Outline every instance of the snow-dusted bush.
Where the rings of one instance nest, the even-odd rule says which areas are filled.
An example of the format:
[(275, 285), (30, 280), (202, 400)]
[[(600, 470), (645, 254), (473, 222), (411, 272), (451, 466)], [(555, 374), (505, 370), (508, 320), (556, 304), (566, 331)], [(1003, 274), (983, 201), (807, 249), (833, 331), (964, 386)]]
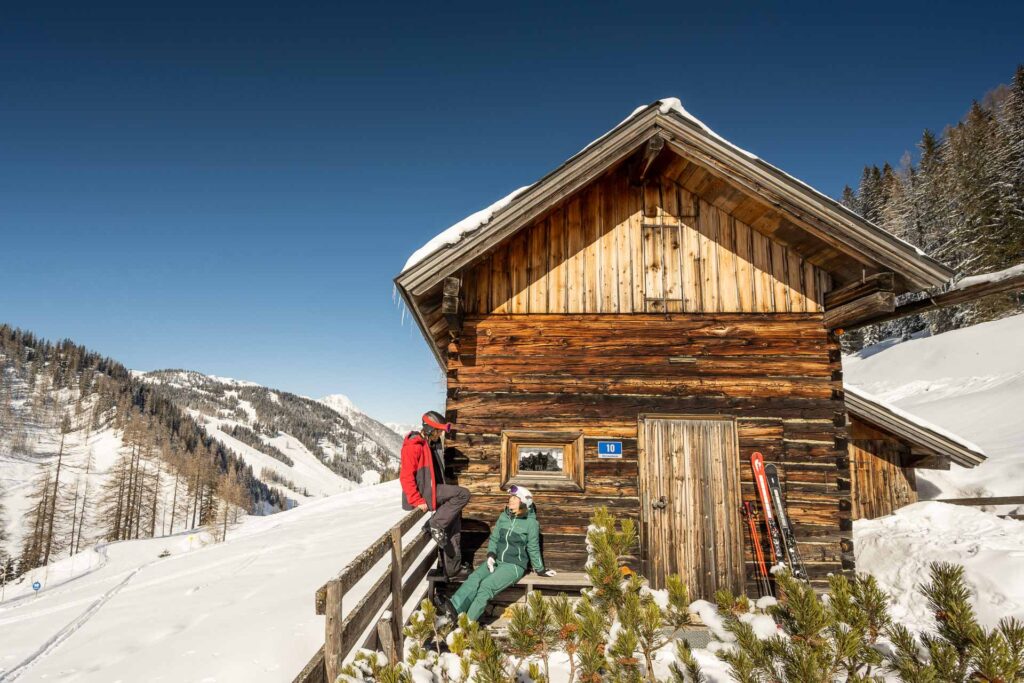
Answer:
[[(919, 588), (935, 618), (936, 631), (915, 636), (907, 627), (892, 621), (888, 612), (889, 599), (872, 577), (863, 575), (850, 580), (840, 574), (829, 577), (829, 594), (819, 595), (807, 584), (782, 571), (776, 576), (780, 599), (765, 609), (750, 609), (745, 598), (736, 599), (725, 592), (718, 597), (718, 609), (730, 641), (719, 650), (719, 657), (730, 665), (730, 674), (741, 683), (830, 683), (834, 681), (860, 682), (894, 680), (910, 683), (966, 683), (980, 681), (1007, 683), (1024, 681), (1024, 625), (1015, 619), (1004, 619), (993, 631), (979, 626), (970, 603), (962, 567), (944, 563), (931, 564), (930, 581)], [(758, 632), (749, 616), (756, 613), (769, 615), (779, 627), (776, 634)]]
[(405, 629), (406, 644), (404, 661), (390, 665), (378, 653), (361, 653), (338, 680), (347, 681), (470, 683), (505, 683), (518, 680), (547, 683), (553, 680), (574, 683), (596, 683), (610, 680), (637, 683), (657, 683), (663, 679), (656, 675), (655, 664), (659, 651), (668, 651), (668, 680), (684, 683), (704, 680), (685, 641), (677, 640), (678, 631), (691, 623), (688, 592), (679, 576), (670, 577), (667, 590), (655, 591), (625, 565), (639, 540), (633, 520), (617, 520), (602, 507), (594, 514), (588, 533), (589, 560), (586, 569), (592, 585), (575, 602), (565, 595), (546, 597), (534, 591), (523, 604), (510, 607), (506, 613), (509, 625), (507, 642), (497, 643), (489, 631), (461, 615), (458, 625), (447, 623), (426, 600)]
[[(714, 604), (704, 600), (690, 602), (687, 588), (678, 576), (669, 576), (666, 589), (655, 590), (625, 565), (638, 539), (632, 520), (620, 521), (601, 508), (594, 516), (587, 537), (589, 553), (587, 571), (592, 585), (575, 601), (564, 595), (545, 597), (536, 592), (507, 610), (508, 638), (498, 644), (489, 630), (461, 615), (458, 624), (449, 623), (425, 600), (406, 628), (404, 660), (391, 664), (383, 654), (362, 651), (337, 680), (346, 682), (419, 683), (705, 683), (732, 680), (741, 683), (859, 683), (893, 681), (908, 683), (1024, 683), (1024, 625), (1014, 619), (1005, 619), (993, 630), (980, 627), (971, 608), (961, 566), (933, 563), (929, 583), (919, 587), (936, 620), (935, 632), (918, 635), (890, 619), (889, 598), (871, 576), (830, 576), (828, 593), (822, 595), (784, 570), (775, 574), (778, 597), (765, 596), (755, 602), (720, 590)], [(716, 638), (706, 650), (692, 651), (679, 633), (696, 621), (697, 616)]]

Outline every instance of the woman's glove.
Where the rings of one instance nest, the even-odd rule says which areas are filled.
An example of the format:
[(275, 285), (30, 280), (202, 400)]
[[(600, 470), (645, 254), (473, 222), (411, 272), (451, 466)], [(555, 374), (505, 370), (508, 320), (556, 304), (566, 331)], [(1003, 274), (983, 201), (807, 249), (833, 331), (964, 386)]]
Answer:
[(548, 568), (540, 570), (536, 572), (539, 576), (546, 577), (554, 577), (557, 573), (555, 570)]
[(488, 556), (487, 560), (487, 564), (489, 572), (492, 573), (495, 571), (495, 567), (496, 561), (494, 556)]

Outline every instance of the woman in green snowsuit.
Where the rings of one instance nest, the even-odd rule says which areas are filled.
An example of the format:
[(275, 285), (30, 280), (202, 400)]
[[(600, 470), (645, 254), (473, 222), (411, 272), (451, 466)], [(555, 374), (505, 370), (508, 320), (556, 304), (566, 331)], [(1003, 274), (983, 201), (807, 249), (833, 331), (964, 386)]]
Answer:
[(524, 486), (512, 486), (509, 490), (511, 495), (507, 507), (500, 515), (492, 531), (488, 545), (487, 562), (476, 569), (450, 599), (449, 613), (453, 615), (464, 613), (472, 620), (478, 620), (491, 599), (524, 576), (528, 561), (538, 574), (544, 576), (555, 576), (555, 571), (544, 567), (539, 544), (540, 532), (531, 493)]

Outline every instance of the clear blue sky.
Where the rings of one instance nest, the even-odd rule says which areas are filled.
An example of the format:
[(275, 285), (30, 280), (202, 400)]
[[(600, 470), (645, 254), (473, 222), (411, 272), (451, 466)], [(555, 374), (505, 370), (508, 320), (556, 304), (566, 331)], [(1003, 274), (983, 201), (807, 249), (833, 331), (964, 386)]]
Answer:
[(52, 338), (70, 337), (139, 370), (180, 367), (251, 380), (314, 397), (340, 391), (381, 419), (410, 421), (427, 408), (443, 406), (440, 374), (416, 328), (402, 321), (390, 283), (410, 253), (446, 226), (552, 169), (641, 104), (672, 95), (725, 137), (832, 195), (857, 181), (863, 164), (897, 159), (917, 142), (923, 129), (955, 122), (984, 91), (1009, 80), (1024, 54), (1024, 3), (844, 3), (844, 7), (679, 2), (563, 5), (508, 3), (498, 12), (482, 4), (294, 2), (283, 3), (135, 2), (122, 5), (100, 2), (5, 4), (0, 19), (0, 320)]

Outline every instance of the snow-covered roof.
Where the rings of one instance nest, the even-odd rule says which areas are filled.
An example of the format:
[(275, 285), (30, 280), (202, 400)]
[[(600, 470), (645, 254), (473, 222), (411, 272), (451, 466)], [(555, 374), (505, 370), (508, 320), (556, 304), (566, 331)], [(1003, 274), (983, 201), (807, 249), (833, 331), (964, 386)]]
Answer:
[[(653, 104), (639, 106), (612, 130), (584, 146), (573, 159), (611, 135), (640, 114), (654, 107), (663, 115), (673, 114), (696, 126), (707, 135), (748, 160), (781, 176), (819, 198), (829, 203), (832, 207), (863, 221), (864, 219), (813, 187), (764, 161), (752, 153), (737, 146), (719, 135), (700, 119), (687, 111), (678, 97), (661, 98)], [(490, 222), (493, 216), (510, 205), (527, 190), (537, 185), (540, 181), (531, 185), (523, 186), (490, 205), (464, 218), (435, 236), (409, 256), (402, 270), (403, 273), (441, 249), (458, 243)], [(889, 234), (891, 240), (914, 252), (918, 257), (929, 258), (919, 248)]]
[(402, 270), (406, 271), (440, 248), (457, 243), (467, 234), (475, 231), (488, 223), (494, 214), (502, 209), (531, 186), (525, 186), (517, 189), (487, 207), (476, 212), (464, 218), (435, 236), (411, 255), (406, 262)]
[(953, 461), (962, 466), (971, 467), (981, 463), (987, 457), (981, 447), (945, 429), (927, 421), (859, 388), (847, 385), (844, 388), (847, 410), (856, 417), (889, 431), (923, 449), (950, 457)]
[(773, 214), (796, 252), (805, 247), (817, 256), (838, 283), (862, 276), (866, 269), (896, 273), (900, 293), (944, 285), (954, 274), (951, 270), (823, 194), (721, 137), (683, 107), (678, 98), (665, 98), (633, 111), (625, 120), (539, 180), (508, 195), (447, 228), (411, 254), (395, 281), (396, 289), (416, 321), (440, 366), (444, 368), (443, 331), (432, 333), (425, 316), (439, 309), (442, 281), (466, 269), (563, 200), (580, 191), (617, 164), (624, 163), (652, 140), (661, 139), (661, 147), (723, 179), (737, 191), (756, 199)]

